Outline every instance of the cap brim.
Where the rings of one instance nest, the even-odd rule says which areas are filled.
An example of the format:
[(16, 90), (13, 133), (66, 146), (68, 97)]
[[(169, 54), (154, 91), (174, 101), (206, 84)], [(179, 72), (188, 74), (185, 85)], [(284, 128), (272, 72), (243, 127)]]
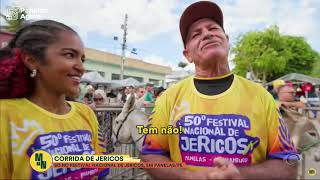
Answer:
[(188, 7), (183, 13), (180, 19), (180, 31), (181, 35), (184, 45), (185, 45), (189, 27), (196, 21), (203, 18), (210, 18), (217, 22), (223, 29), (223, 14), (219, 6), (216, 4), (212, 2), (206, 1), (201, 1), (193, 4)]

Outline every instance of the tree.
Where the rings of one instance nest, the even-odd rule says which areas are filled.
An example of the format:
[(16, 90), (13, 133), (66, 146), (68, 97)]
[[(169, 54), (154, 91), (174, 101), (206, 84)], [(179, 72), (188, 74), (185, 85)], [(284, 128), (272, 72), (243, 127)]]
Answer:
[(10, 14), (7, 16), (3, 15), (5, 14), (0, 14), (0, 17), (3, 18), (7, 25), (5, 26), (4, 27), (5, 30), (10, 32), (14, 33), (19, 29), (20, 29), (22, 25), (23, 25), (26, 20), (27, 15), (26, 11), (22, 11), (22, 9), (18, 7), (14, 7), (10, 10)]
[(318, 54), (318, 57), (314, 64), (312, 74), (311, 73), (312, 76), (320, 78), (320, 54)]
[(281, 35), (277, 26), (271, 26), (271, 27), (261, 32), (249, 32), (240, 37), (236, 45), (232, 50), (235, 55), (234, 61), (235, 65), (235, 72), (243, 76), (249, 71), (256, 77), (264, 82), (272, 80), (286, 74), (295, 72), (311, 75), (314, 63), (319, 56), (317, 52), (312, 49), (305, 40), (301, 37)]
[(179, 62), (178, 64), (178, 68), (179, 67), (183, 68), (187, 66), (188, 64), (184, 62)]
[(312, 49), (308, 43), (302, 37), (288, 36), (284, 36), (285, 41), (285, 45), (288, 50), (290, 50), (291, 54), (291, 58), (288, 59), (287, 64), (283, 72), (279, 74), (278, 75), (278, 76), (294, 72), (300, 73), (308, 75), (311, 75), (315, 64), (319, 59), (319, 55), (316, 51)]

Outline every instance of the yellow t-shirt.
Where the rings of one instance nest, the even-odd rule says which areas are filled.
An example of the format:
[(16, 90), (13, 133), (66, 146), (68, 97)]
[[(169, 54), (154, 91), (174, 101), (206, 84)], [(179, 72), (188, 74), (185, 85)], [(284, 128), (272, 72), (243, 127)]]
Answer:
[(98, 176), (107, 176), (109, 169), (90, 169), (68, 168), (51, 168), (44, 173), (40, 173), (32, 169), (29, 163), (29, 159), (34, 151), (43, 150), (51, 154), (100, 154), (105, 153), (105, 146), (101, 141), (103, 138), (98, 137), (98, 123), (94, 113), (90, 108), (83, 104), (74, 102), (68, 102), (71, 107), (71, 111), (64, 115), (58, 115), (47, 111), (28, 100), (24, 98), (22, 99), (8, 99), (0, 100), (0, 125), (1, 129), (0, 138), (1, 149), (0, 153), (0, 179), (60, 179), (86, 179)]
[(159, 130), (163, 127), (170, 125), (175, 127), (182, 126), (182, 133), (177, 135), (149, 134), (145, 137), (142, 154), (165, 154), (170, 156), (171, 160), (177, 162), (185, 162), (188, 168), (192, 170), (207, 166), (212, 166), (214, 157), (224, 157), (231, 161), (237, 166), (246, 166), (259, 163), (264, 161), (268, 158), (280, 158), (284, 159), (293, 154), (297, 154), (290, 140), (288, 130), (285, 125), (279, 114), (272, 96), (262, 87), (239, 76), (235, 75), (232, 84), (229, 89), (222, 93), (214, 96), (209, 96), (202, 94), (196, 90), (193, 81), (194, 77), (190, 77), (182, 81), (165, 91), (163, 95), (156, 101), (155, 109), (150, 118), (151, 127), (155, 127)]

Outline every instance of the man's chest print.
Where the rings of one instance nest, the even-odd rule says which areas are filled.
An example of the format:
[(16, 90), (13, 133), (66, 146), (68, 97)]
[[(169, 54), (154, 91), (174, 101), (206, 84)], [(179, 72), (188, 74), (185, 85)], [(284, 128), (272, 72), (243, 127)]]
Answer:
[(183, 126), (183, 133), (179, 135), (179, 143), (182, 159), (187, 164), (201, 166), (212, 166), (213, 159), (218, 156), (224, 157), (228, 159), (238, 166), (247, 165), (251, 164), (251, 155), (254, 149), (259, 145), (260, 141), (259, 137), (252, 137), (247, 135), (246, 132), (251, 129), (250, 120), (245, 116), (234, 114), (222, 114), (218, 115), (198, 114), (186, 114), (177, 122), (177, 126)]

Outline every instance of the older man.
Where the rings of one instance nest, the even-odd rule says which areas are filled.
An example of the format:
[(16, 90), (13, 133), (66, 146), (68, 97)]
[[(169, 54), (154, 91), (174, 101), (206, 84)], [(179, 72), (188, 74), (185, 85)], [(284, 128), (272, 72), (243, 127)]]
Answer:
[(297, 109), (306, 107), (306, 102), (300, 101), (296, 101), (295, 98), (295, 93), (296, 93), (294, 88), (288, 85), (282, 85), (284, 86), (280, 86), (278, 92), (278, 100), (277, 98), (278, 103), (278, 107), (282, 106), (293, 109), (297, 110)]
[(184, 54), (188, 61), (195, 64), (195, 76), (187, 78), (166, 90), (156, 102), (155, 109), (150, 122), (153, 127), (161, 128), (170, 125), (183, 127), (183, 133), (174, 135), (154, 134), (147, 135), (145, 139), (141, 157), (143, 161), (183, 162), (187, 165), (187, 169), (147, 169), (154, 178), (163, 179), (226, 179), (249, 178), (256, 179), (265, 178), (269, 179), (276, 178), (290, 179), (295, 177), (295, 167), (287, 164), (284, 160), (297, 155), (288, 135), (288, 131), (278, 113), (275, 102), (270, 94), (260, 86), (230, 72), (228, 61), (229, 40), (224, 30), (222, 10), (215, 3), (204, 1), (193, 4), (186, 9), (180, 18), (180, 30), (184, 46)]

